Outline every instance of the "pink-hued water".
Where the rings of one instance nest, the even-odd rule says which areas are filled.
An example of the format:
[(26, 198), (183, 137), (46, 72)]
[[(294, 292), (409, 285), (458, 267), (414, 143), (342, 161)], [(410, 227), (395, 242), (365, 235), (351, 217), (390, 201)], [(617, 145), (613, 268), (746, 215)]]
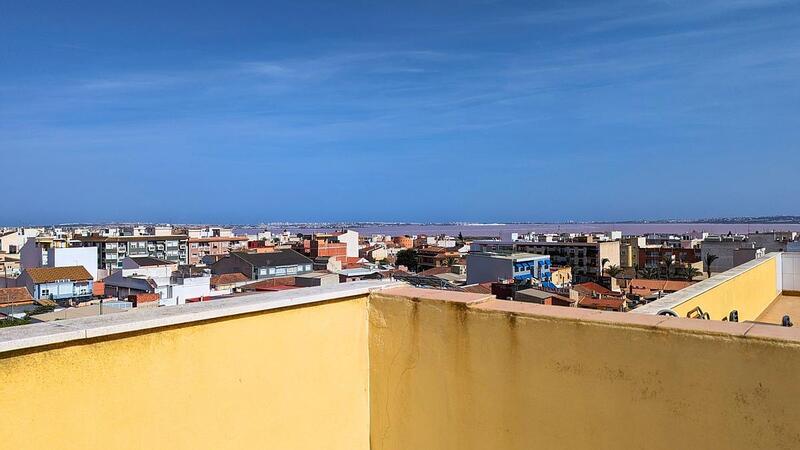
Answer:
[[(456, 237), (460, 232), (465, 236), (477, 236), (488, 237), (499, 236), (503, 233), (516, 232), (523, 233), (532, 232), (547, 233), (620, 231), (625, 235), (642, 235), (652, 233), (671, 233), (678, 234), (704, 231), (716, 234), (732, 232), (739, 233), (774, 231), (800, 231), (800, 224), (734, 224), (660, 223), (619, 223), (597, 224), (578, 223), (574, 224), (491, 224), (457, 225), (450, 224), (440, 225), (411, 224), (395, 225), (374, 225), (358, 227), (347, 227), (365, 235), (380, 234), (393, 236), (404, 235), (435, 235), (444, 234)], [(332, 231), (332, 228), (306, 228), (294, 226), (285, 228), (269, 227), (272, 232), (285, 230), (306, 233)], [(254, 233), (257, 229), (241, 229), (239, 233)]]

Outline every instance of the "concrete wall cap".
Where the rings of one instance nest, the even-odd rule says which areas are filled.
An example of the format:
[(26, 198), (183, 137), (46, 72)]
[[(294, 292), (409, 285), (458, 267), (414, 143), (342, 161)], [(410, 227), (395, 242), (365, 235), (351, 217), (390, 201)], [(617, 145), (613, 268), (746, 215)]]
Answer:
[(181, 305), (129, 311), (125, 313), (63, 320), (56, 322), (38, 323), (0, 329), (0, 353), (47, 345), (111, 335), (190, 323), (288, 307), (366, 295), (372, 292), (401, 285), (397, 282), (377, 281), (371, 280), (275, 292), (253, 294), (224, 299)]

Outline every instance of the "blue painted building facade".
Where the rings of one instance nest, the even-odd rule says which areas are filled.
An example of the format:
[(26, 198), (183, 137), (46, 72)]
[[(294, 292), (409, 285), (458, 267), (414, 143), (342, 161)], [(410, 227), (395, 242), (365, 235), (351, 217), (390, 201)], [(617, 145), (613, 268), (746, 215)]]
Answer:
[(67, 266), (65, 267), (47, 267), (29, 268), (24, 271), (20, 278), (34, 299), (40, 300), (44, 299), (57, 300), (77, 299), (78, 300), (92, 298), (94, 283), (93, 278), (83, 266)]
[(514, 274), (513, 278), (517, 280), (534, 279), (539, 281), (542, 286), (549, 287), (556, 287), (552, 283), (550, 269), (552, 265), (549, 255), (536, 255), (536, 257), (531, 259), (518, 259), (513, 262), (514, 270)]
[(93, 281), (77, 281), (66, 280), (62, 281), (34, 284), (32, 295), (35, 299), (49, 299), (54, 300), (90, 298), (93, 294)]

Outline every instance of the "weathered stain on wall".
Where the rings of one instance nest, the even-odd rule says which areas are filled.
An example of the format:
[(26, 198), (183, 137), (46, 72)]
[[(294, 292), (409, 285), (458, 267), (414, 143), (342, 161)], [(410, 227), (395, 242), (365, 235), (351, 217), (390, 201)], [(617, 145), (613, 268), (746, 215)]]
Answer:
[[(370, 345), (372, 450), (431, 449), (643, 449), (714, 448), (737, 449), (761, 448), (780, 449), (800, 448), (800, 384), (791, 382), (800, 372), (800, 345), (740, 338), (729, 335), (666, 330), (653, 326), (582, 320), (582, 312), (569, 311), (572, 317), (544, 317), (524, 313), (531, 305), (519, 306), (520, 312), (499, 310), (518, 308), (509, 302), (489, 301), (454, 305), (447, 301), (395, 298), (387, 294), (373, 294), (369, 305), (373, 324), (378, 320), (383, 326), (371, 328)], [(642, 325), (658, 318), (641, 318)]]

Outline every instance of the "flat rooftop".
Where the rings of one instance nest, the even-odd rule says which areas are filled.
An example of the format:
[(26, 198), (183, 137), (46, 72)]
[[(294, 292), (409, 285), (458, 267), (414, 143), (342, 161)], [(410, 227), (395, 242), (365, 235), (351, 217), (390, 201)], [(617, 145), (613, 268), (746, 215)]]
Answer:
[(313, 272), (305, 273), (303, 274), (295, 275), (295, 278), (322, 278), (338, 276), (338, 274), (326, 271), (315, 271)]
[(800, 293), (793, 292), (790, 294), (782, 293), (757, 317), (756, 322), (776, 324), (781, 324), (784, 316), (787, 315), (794, 321), (800, 321)]
[(792, 252), (774, 252), (742, 264), (635, 309), (632, 313), (660, 315), (676, 315), (680, 317), (701, 317), (713, 320), (730, 320), (735, 314), (740, 322), (751, 322), (780, 325), (784, 316), (789, 316), (794, 323), (800, 321), (800, 253)]

